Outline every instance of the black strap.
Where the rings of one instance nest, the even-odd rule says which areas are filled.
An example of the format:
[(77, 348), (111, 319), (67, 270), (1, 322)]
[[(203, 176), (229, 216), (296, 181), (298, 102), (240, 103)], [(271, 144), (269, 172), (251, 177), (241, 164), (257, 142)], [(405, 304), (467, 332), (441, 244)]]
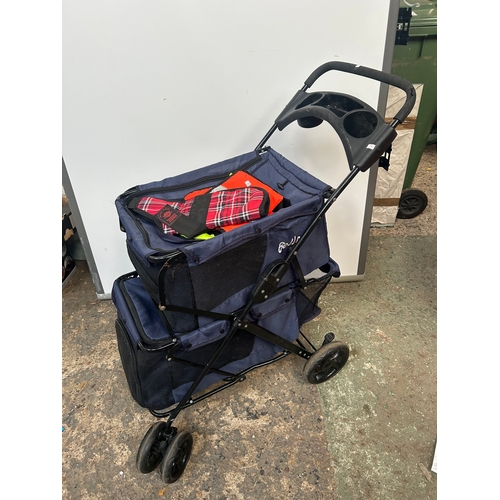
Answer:
[(194, 217), (184, 215), (180, 211), (169, 205), (164, 205), (166, 206), (155, 215), (160, 221), (162, 223), (166, 225), (178, 233), (188, 238), (192, 238), (208, 230), (207, 226)]
[(230, 315), (211, 311), (200, 310), (198, 309), (172, 305), (166, 305), (160, 304), (161, 311), (162, 310), (190, 314), (197, 316), (209, 317), (214, 319), (227, 320), (232, 320), (236, 316), (236, 312)]
[[(137, 208), (143, 196), (134, 197), (128, 201), (128, 207), (130, 211), (154, 223), (159, 229), (163, 231), (163, 225), (165, 225), (187, 238), (192, 238), (209, 230), (202, 221), (205, 220), (209, 202), (205, 194), (196, 198), (202, 198), (202, 201), (195, 198), (191, 209), (190, 216), (183, 215), (178, 209), (166, 204), (156, 215), (151, 214), (144, 210)], [(192, 217), (193, 207), (199, 216), (197, 217)]]

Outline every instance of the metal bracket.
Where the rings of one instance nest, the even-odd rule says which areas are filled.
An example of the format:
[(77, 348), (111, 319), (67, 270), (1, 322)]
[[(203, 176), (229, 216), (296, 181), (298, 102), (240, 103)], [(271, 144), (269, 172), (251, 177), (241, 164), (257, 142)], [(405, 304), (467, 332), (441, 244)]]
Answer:
[(282, 260), (278, 260), (271, 264), (260, 277), (252, 293), (252, 297), (253, 303), (261, 303), (268, 299), (276, 290), (280, 284), (281, 280), (289, 269), (289, 264)]

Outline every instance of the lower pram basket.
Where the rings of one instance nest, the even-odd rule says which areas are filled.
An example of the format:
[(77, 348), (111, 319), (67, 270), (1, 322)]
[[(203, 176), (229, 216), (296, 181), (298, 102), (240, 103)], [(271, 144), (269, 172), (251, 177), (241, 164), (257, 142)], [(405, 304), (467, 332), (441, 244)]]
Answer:
[[(179, 403), (221, 342), (220, 337), (229, 331), (229, 320), (214, 321), (208, 328), (195, 330), (182, 336), (179, 343), (175, 343), (165, 324), (165, 320), (144, 288), (135, 271), (120, 277), (115, 281), (112, 292), (112, 299), (117, 309), (116, 330), (119, 352), (131, 394), (138, 404), (151, 410), (161, 411)], [(317, 278), (308, 279), (306, 290), (298, 286), (284, 286), (268, 301), (256, 305), (249, 314), (256, 324), (271, 331), (278, 331), (282, 337), (292, 342), (298, 339), (301, 325), (321, 313), (316, 301), (339, 267), (330, 260), (328, 272)], [(218, 390), (223, 386), (239, 381), (244, 373), (271, 360), (284, 350), (278, 346), (254, 335), (248, 331), (239, 329), (197, 388), (197, 393), (216, 384), (211, 390)], [(192, 401), (197, 401), (196, 393)]]

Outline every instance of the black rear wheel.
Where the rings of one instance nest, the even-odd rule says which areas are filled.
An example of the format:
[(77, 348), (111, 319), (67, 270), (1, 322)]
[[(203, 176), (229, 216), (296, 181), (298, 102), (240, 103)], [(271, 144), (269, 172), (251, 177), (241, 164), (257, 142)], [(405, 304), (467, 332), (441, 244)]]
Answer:
[(304, 367), (304, 373), (309, 383), (314, 384), (322, 383), (328, 380), (337, 374), (344, 366), (349, 356), (349, 347), (345, 343), (337, 341), (333, 341), (324, 345), (309, 358)]
[(186, 431), (179, 431), (172, 439), (167, 449), (160, 467), (160, 473), (163, 481), (167, 483), (172, 483), (178, 480), (184, 471), (191, 454), (193, 442), (192, 435)]

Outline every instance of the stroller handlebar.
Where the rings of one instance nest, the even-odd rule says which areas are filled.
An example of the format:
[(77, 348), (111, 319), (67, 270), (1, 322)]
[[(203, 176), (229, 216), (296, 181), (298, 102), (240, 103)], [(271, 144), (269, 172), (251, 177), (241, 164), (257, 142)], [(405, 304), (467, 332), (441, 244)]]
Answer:
[(329, 71), (335, 70), (354, 74), (371, 79), (397, 87), (406, 92), (406, 99), (405, 103), (395, 116), (394, 118), (398, 123), (402, 123), (410, 113), (414, 106), (416, 98), (416, 94), (414, 86), (408, 81), (398, 76), (370, 68), (355, 64), (338, 61), (331, 61), (319, 66), (307, 79), (304, 84), (306, 88), (310, 88), (320, 76)]
[[(416, 98), (415, 88), (410, 82), (398, 76), (355, 64), (337, 61), (332, 61), (319, 66), (305, 82), (303, 88), (298, 91), (276, 119), (273, 126), (257, 146), (257, 150), (261, 149), (276, 129), (282, 130), (296, 120), (299, 126), (305, 128), (313, 128), (325, 121), (333, 127), (342, 141), (351, 169), (355, 167), (362, 171), (366, 171), (378, 161), (382, 156), (387, 155), (382, 165), (386, 169), (391, 144), (397, 135), (395, 128), (406, 119), (414, 106)], [(332, 69), (364, 77), (402, 89), (406, 94), (406, 100), (389, 124), (378, 112), (366, 103), (354, 96), (330, 91), (314, 92), (306, 92), (320, 76)]]

